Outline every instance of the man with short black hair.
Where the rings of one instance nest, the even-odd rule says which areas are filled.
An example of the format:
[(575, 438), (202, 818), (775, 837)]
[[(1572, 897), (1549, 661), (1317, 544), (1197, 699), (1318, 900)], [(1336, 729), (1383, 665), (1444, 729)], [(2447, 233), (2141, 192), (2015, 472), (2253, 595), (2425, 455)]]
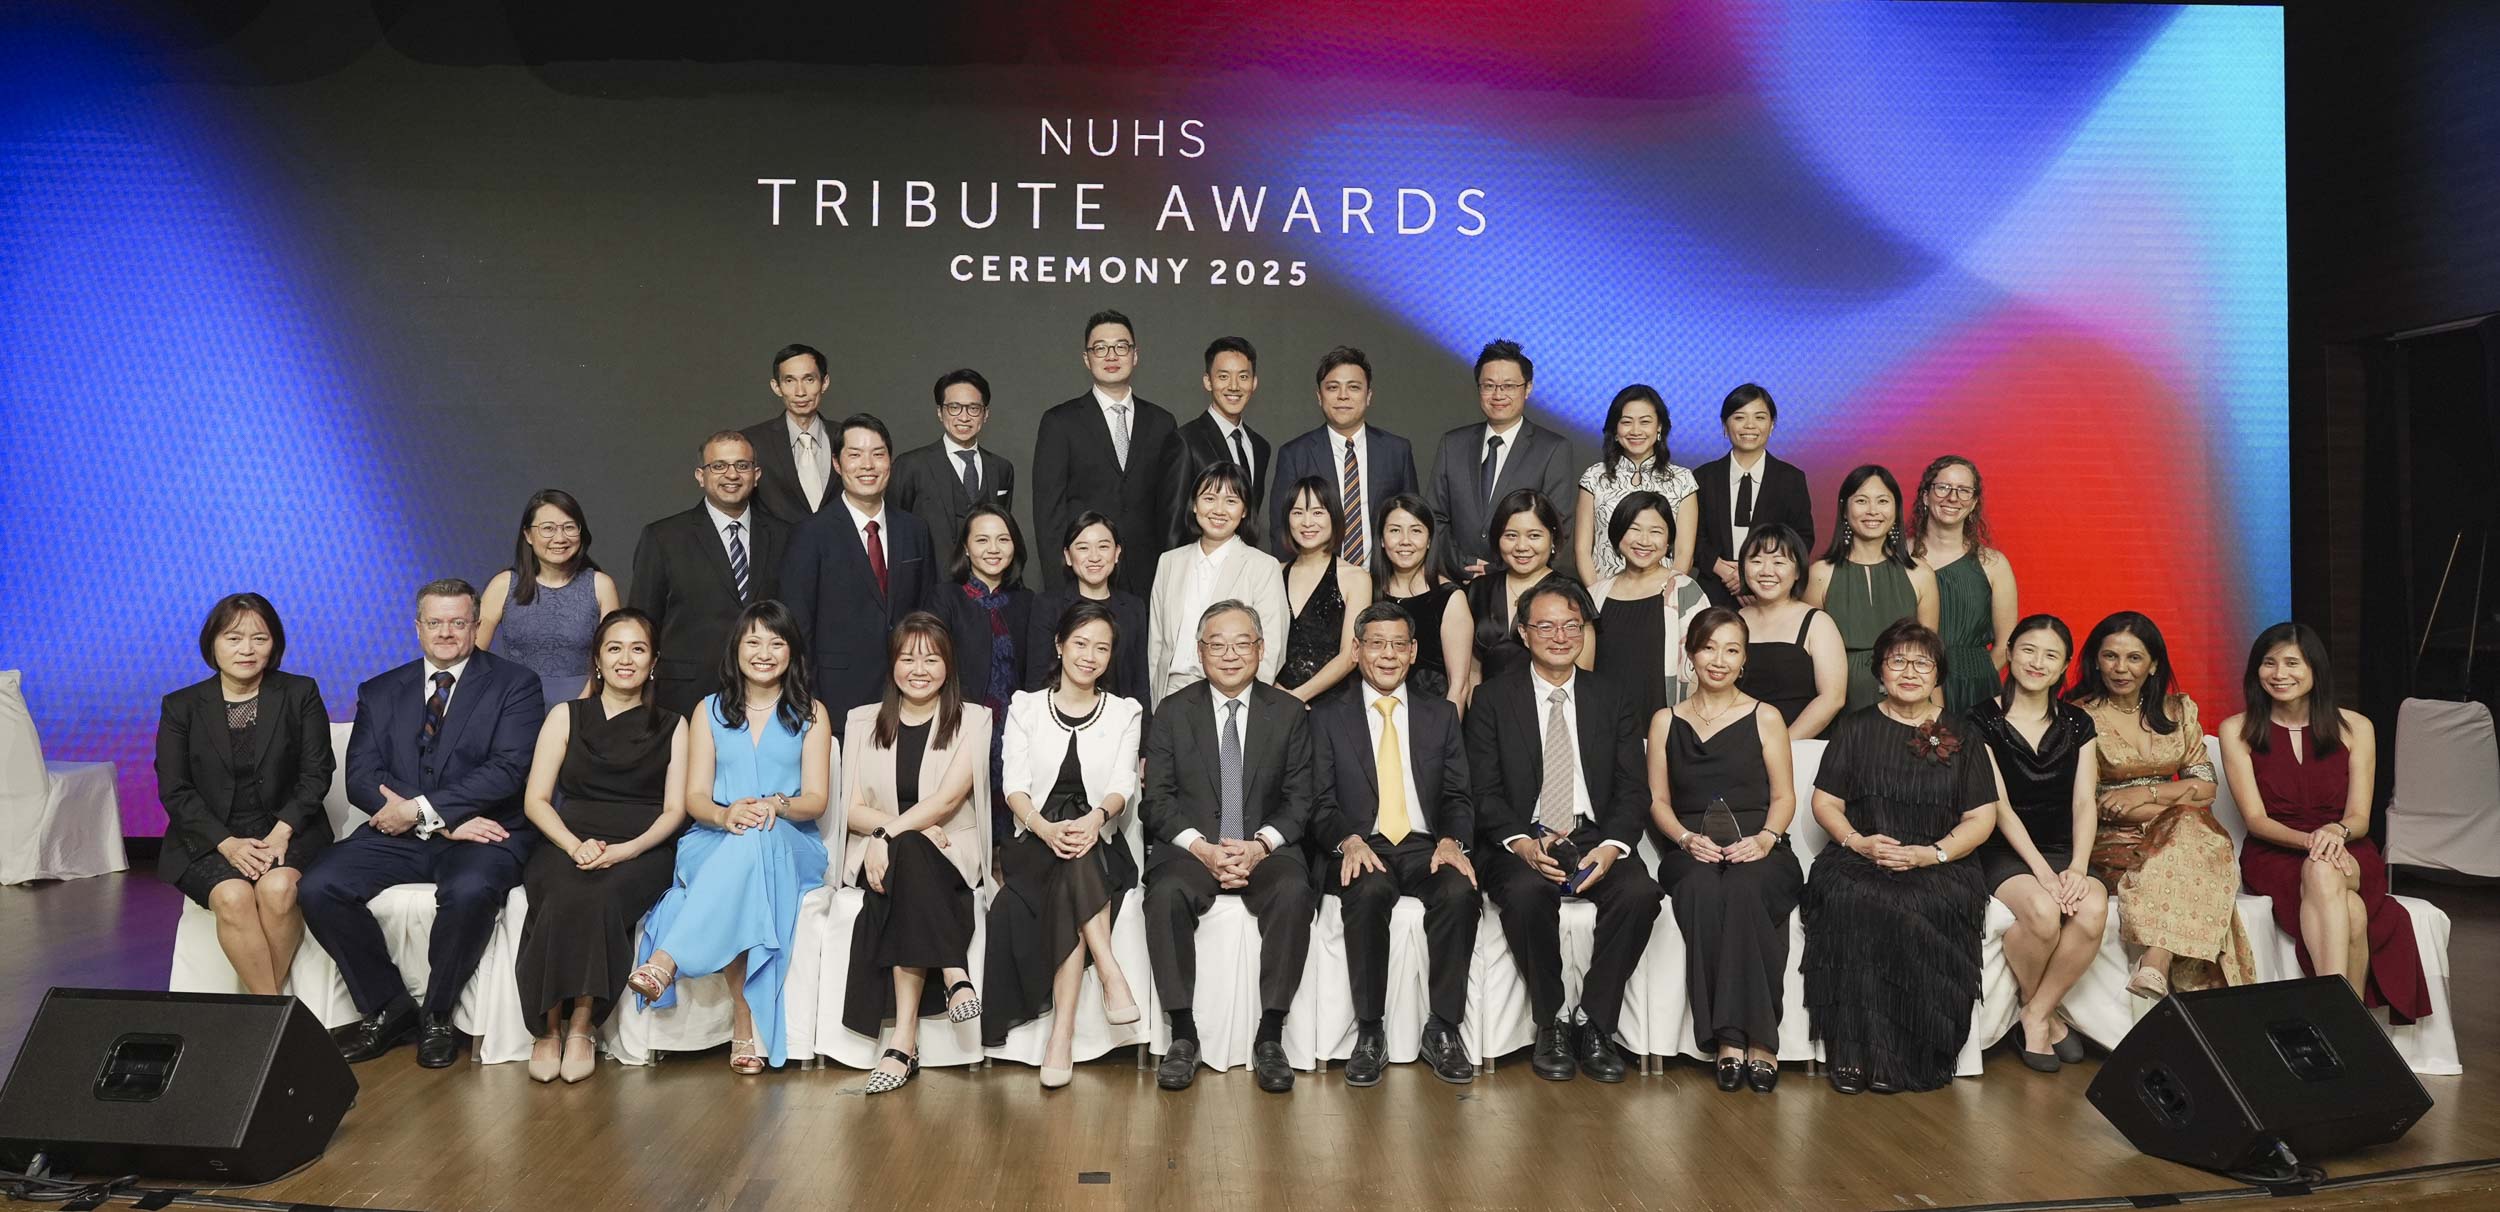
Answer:
[(987, 503), (1011, 511), (1016, 468), (1007, 458), (984, 446), (980, 440), (990, 417), (991, 397), (989, 381), (976, 370), (961, 367), (938, 377), (932, 391), (942, 435), (938, 440), (903, 453), (894, 462), (890, 498), (897, 507), (917, 515), (927, 526), (940, 569), (951, 566), (963, 522), (974, 506)]
[[(1063, 536), (1071, 519), (1090, 509), (1113, 519), (1124, 542), (1116, 585), (1141, 597), (1151, 593), (1155, 567), (1163, 551), (1154, 540), (1165, 533), (1176, 426), (1171, 413), (1134, 392), (1132, 379), (1141, 351), (1130, 318), (1115, 310), (1103, 310), (1087, 318), (1080, 356), (1093, 382), (1088, 392), (1045, 411), (1037, 429), (1033, 462), (1037, 535)], [(1047, 588), (1064, 588), (1071, 576), (1062, 560), (1041, 559)]]
[(1493, 554), (1486, 546), (1490, 509), (1512, 491), (1530, 487), (1545, 496), (1565, 522), (1553, 541), (1554, 567), (1570, 568), (1569, 527), (1576, 501), (1578, 466), (1567, 438), (1526, 418), (1526, 405), (1533, 386), (1534, 365), (1517, 343), (1506, 339), (1487, 343), (1476, 358), (1474, 376), (1478, 403), (1485, 419), (1448, 430), (1439, 442), (1427, 500), (1435, 513), (1436, 567), (1447, 577), (1464, 582), (1484, 573)]
[(1372, 396), (1372, 367), (1362, 349), (1339, 345), (1322, 356), (1315, 381), (1324, 423), (1290, 440), (1278, 451), (1268, 506), (1268, 546), (1279, 558), (1293, 555), (1286, 524), (1296, 483), (1313, 475), (1331, 484), (1341, 517), (1340, 557), (1360, 567), (1370, 568), (1378, 545), (1379, 526), (1391, 496), (1420, 492), (1410, 444), (1406, 438), (1366, 423)]
[(1163, 535), (1165, 549), (1180, 547), (1199, 538), (1190, 495), (1205, 468), (1224, 461), (1243, 467), (1249, 518), (1257, 518), (1266, 496), (1265, 477), (1270, 470), (1271, 443), (1247, 425), (1246, 411), (1257, 388), (1256, 350), (1246, 338), (1225, 335), (1208, 344), (1205, 352), (1202, 385), (1208, 394), (1209, 406), (1201, 415), (1178, 427), (1176, 461), (1168, 484), (1172, 498), (1167, 508), (1169, 524)]
[(779, 596), (779, 572), (790, 535), (789, 524), (752, 505), (759, 474), (750, 440), (743, 432), (726, 430), (712, 434), (703, 445), (694, 474), (704, 499), (688, 510), (647, 524), (634, 551), (629, 603), (652, 618), (657, 656), (651, 681), (653, 703), (689, 719), (701, 698), (721, 687), (720, 662), (732, 625), (747, 604)]
[(886, 493), (891, 471), (891, 434), (880, 418), (863, 413), (844, 418), (834, 429), (840, 497), (797, 531), (781, 569), (782, 599), (797, 620), (808, 643), (818, 699), (825, 704), (839, 736), (850, 709), (881, 699), (891, 678), (887, 636), (905, 616), (922, 608), (937, 574), (928, 528), (916, 515), (889, 507)]
[(783, 413), (742, 430), (752, 445), (755, 459), (762, 470), (756, 492), (757, 504), (783, 522), (795, 526), (811, 517), (832, 494), (834, 450), (820, 414), (823, 394), (829, 386), (827, 362), (823, 353), (805, 344), (792, 343), (775, 353), (768, 387), (783, 404)]

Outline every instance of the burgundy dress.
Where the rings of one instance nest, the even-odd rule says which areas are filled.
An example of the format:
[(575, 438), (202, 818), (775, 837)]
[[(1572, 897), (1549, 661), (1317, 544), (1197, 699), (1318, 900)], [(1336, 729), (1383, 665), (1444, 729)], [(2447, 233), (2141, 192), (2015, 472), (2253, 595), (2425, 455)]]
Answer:
[[(2412, 925), (2405, 907), (2389, 897), (2386, 864), (2373, 837), (2353, 838), (2346, 848), (2361, 872), (2359, 894), (2368, 912), (2369, 967), (2365, 1006), (2387, 1006), (2394, 1023), (2409, 1023), (2432, 1012)], [(2288, 828), (2310, 831), (2342, 818), (2349, 787), (2349, 751), (2343, 747), (2323, 756), (2308, 752), (2306, 761), (2295, 757), (2291, 730), (2271, 722), (2268, 746), (2250, 756), (2266, 815)], [(2241, 854), (2242, 875), (2251, 893), (2271, 897), (2277, 925), (2295, 941), (2303, 973), (2315, 973), (2310, 956), (2300, 942), (2301, 876), (2307, 853), (2251, 838)]]

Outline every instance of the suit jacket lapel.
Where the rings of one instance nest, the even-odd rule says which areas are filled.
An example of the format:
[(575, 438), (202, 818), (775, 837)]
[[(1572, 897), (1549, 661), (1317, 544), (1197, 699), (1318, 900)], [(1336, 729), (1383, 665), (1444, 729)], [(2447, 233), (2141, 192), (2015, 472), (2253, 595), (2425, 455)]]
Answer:
[(1593, 677), (1584, 671), (1574, 680), (1574, 708), (1581, 778), (1587, 787), (1593, 812), (1602, 811), (1611, 785), (1609, 780), (1614, 767), (1611, 759), (1612, 721), (1606, 709), (1609, 705), (1604, 687), (1592, 685)]
[[(865, 591), (873, 595), (882, 607), (887, 601), (887, 591), (879, 587), (868, 562), (864, 536), (852, 524), (852, 518), (847, 502), (830, 500), (821, 515), (831, 520), (827, 523), (835, 530), (838, 550), (857, 565), (857, 580)], [(880, 522), (880, 536), (890, 553), (893, 545), (891, 519), (892, 511), (888, 510), (884, 521)], [(888, 574), (891, 579), (893, 561), (888, 559)]]
[[(446, 752), (456, 741), (471, 719), (481, 711), (494, 668), (494, 658), (481, 651), (472, 654), (461, 676), (454, 686), (444, 722), (435, 742), (436, 752)], [(430, 674), (421, 669), (421, 683), (427, 694), (431, 693)]]
[[(734, 598), (736, 594), (736, 581), (721, 534), (714, 526), (709, 508), (700, 505), (692, 512), (696, 530), (701, 540), (698, 545), (703, 560), (713, 571), (719, 583), (727, 588)], [(735, 520), (745, 524), (741, 526), (742, 537), (752, 534), (756, 529), (754, 522), (761, 512), (750, 497), (749, 507), (744, 515)], [(753, 576), (755, 544), (749, 540), (750, 570), (750, 584)]]
[[(287, 724), (292, 713), (286, 699), (290, 697), (281, 690), (283, 683), (272, 677), (266, 677), (261, 688), (251, 764), (255, 774), (262, 768), (270, 751), (274, 735)], [(212, 700), (223, 696), (212, 693)]]

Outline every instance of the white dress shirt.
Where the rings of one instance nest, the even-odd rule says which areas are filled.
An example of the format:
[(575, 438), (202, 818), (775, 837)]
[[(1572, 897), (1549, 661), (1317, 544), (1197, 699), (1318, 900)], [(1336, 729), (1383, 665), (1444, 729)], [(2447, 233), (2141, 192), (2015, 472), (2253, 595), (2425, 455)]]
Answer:
[(1132, 459), (1136, 452), (1125, 448), (1133, 438), (1137, 414), (1135, 393), (1133, 388), (1126, 394), (1116, 398), (1108, 394), (1097, 384), (1090, 391), (1102, 412), (1106, 426), (1113, 436), (1115, 452), (1123, 452)]
[(1736, 452), (1732, 451), (1729, 457), (1728, 500), (1728, 518), (1731, 536), (1728, 558), (1734, 560), (1737, 553), (1741, 552), (1750, 532), (1750, 526), (1736, 522), (1736, 503), (1740, 496), (1743, 479), (1750, 476), (1753, 480), (1753, 506), (1756, 513), (1760, 510), (1763, 487), (1763, 474), (1767, 467), (1767, 451), (1757, 453), (1754, 465), (1749, 469), (1741, 463)]
[[(1250, 773), (1247, 766), (1254, 708), (1251, 688), (1246, 686), (1238, 696), (1228, 698), (1210, 680), (1208, 688), (1213, 705), (1216, 735), (1213, 742), (1219, 752), (1200, 755), (1201, 760), (1215, 761), (1217, 765), (1220, 796), (1220, 746), (1227, 713), (1226, 703), (1239, 702), (1239, 738), (1243, 752), (1244, 770), (1245, 818), (1248, 810), (1247, 785)], [(1266, 843), (1271, 853), (1283, 847), (1282, 833), (1271, 826), (1263, 825), (1254, 836)], [(1175, 838), (1175, 843), (1186, 851), (1205, 836), (1198, 830), (1189, 828)]]
[[(1515, 452), (1524, 427), (1524, 412), (1521, 417), (1515, 418), (1507, 429), (1497, 430), (1488, 421), (1484, 438), (1480, 441), (1476, 475), (1480, 476), (1482, 464), (1488, 455), (1494, 457), (1493, 482), (1498, 484), (1500, 475), (1508, 460)], [(1493, 448), (1492, 440), (1499, 437), (1502, 443), (1497, 453)]]
[[(1345, 503), (1342, 496), (1344, 465), (1348, 450), (1353, 450), (1360, 480), (1361, 498), (1353, 504), (1360, 509), (1364, 525), (1364, 537), (1367, 553), (1377, 548), (1377, 536), (1370, 533), (1371, 512), (1368, 505), (1375, 491), (1372, 470), (1368, 461), (1367, 425), (1357, 427), (1352, 435), (1340, 435), (1333, 428), (1327, 430), (1331, 463), (1328, 475), (1340, 491), (1334, 499), (1339, 503), (1342, 519)], [(1279, 486), (1279, 492), (1285, 491), (1290, 486)]]
[[(1385, 696), (1369, 684), (1358, 680), (1356, 699), (1362, 706), (1375, 759), (1381, 747), (1384, 719), (1376, 705), (1384, 696), (1395, 702), (1394, 717), (1400, 748), (1399, 760), (1407, 813), (1411, 827), (1417, 833), (1433, 833), (1430, 819), (1432, 808), (1419, 795), (1414, 777), (1415, 765), (1414, 734), (1407, 683), (1403, 683)], [(1360, 832), (1367, 837), (1376, 830), (1365, 828)]]
[(862, 513), (845, 493), (842, 503), (852, 519), (855, 533), (860, 539), (864, 551), (872, 542), (865, 528), (872, 522), (876, 523), (878, 529), (873, 541), (876, 548), (875, 558), (891, 569), (889, 538), (891, 529), (884, 520), (883, 498), (879, 499), (877, 512), (873, 514)]
[(963, 477), (964, 461), (961, 456), (967, 453), (974, 455), (973, 462), (977, 469), (978, 485), (984, 497), (988, 497), (991, 487), (980, 457), (980, 449), (977, 443), (968, 446), (959, 444), (949, 435), (942, 435), (941, 441), (946, 454), (946, 465), (959, 484)]
[[(450, 666), (437, 666), (430, 657), (425, 659), (421, 680), (420, 708), (431, 701), (434, 691), (433, 678), (438, 673), (449, 673), (454, 680), (444, 694), (445, 716), (448, 720), (451, 703), (458, 693), (469, 661), (466, 657)], [(415, 835), (422, 840), (428, 839), (445, 828), (445, 822), (431, 805), (429, 797), (421, 795), (409, 802), (418, 810), (419, 820), (414, 828)]]
[[(1529, 682), (1535, 696), (1534, 709), (1538, 723), (1541, 748), (1546, 739), (1553, 709), (1549, 696), (1559, 688), (1564, 694), (1561, 723), (1569, 751), (1573, 756), (1571, 767), (1574, 820), (1594, 823), (1596, 815), (1586, 779), (1586, 773), (1578, 756), (1576, 709), (1577, 673), (1575, 669), (1559, 686), (1545, 679), (1541, 670), (1532, 670)], [(1604, 844), (1616, 848), (1622, 856), (1630, 856), (1631, 848), (1614, 839), (1608, 839)], [(1505, 847), (1529, 833), (1516, 833), (1503, 839)]]
[[(1216, 423), (1227, 460), (1239, 462), (1249, 483), (1257, 484), (1257, 468), (1251, 464), (1256, 458), (1255, 444), (1250, 438), (1245, 425), (1234, 424), (1216, 406), (1210, 405), (1206, 414)], [(1241, 438), (1236, 454), (1235, 435)]]
[(745, 517), (743, 513), (734, 517), (724, 513), (706, 497), (704, 505), (705, 510), (722, 548), (724, 555), (728, 553), (730, 546), (729, 526), (734, 523), (739, 526), (739, 544), (746, 551), (752, 572), (755, 547), (753, 520)]
[[(790, 436), (800, 485), (811, 510), (819, 508), (829, 477), (831, 455), (824, 426), (819, 417), (811, 415), (805, 423), (785, 412), (785, 426)], [(812, 451), (801, 442), (803, 435), (812, 446)]]

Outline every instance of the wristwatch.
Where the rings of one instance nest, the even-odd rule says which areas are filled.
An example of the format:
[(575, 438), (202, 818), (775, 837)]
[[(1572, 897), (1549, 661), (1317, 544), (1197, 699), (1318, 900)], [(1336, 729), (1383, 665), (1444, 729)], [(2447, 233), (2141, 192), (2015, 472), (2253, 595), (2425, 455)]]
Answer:
[(1933, 848), (1940, 865), (1946, 864), (1952, 861), (1952, 857), (1942, 845), (1938, 844)]
[(890, 840), (887, 832), (884, 827), (878, 827), (873, 830), (869, 836), (871, 839), (884, 840)]

